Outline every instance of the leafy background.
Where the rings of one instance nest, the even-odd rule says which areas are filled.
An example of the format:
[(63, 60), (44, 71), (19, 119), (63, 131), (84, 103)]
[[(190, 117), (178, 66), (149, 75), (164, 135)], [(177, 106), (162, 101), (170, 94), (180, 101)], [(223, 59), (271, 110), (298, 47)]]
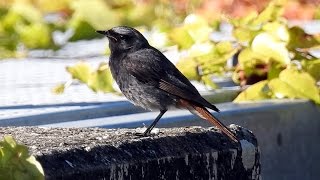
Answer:
[[(160, 49), (175, 45), (183, 55), (177, 63), (178, 68), (191, 80), (199, 81), (212, 88), (219, 88), (212, 80), (212, 75), (219, 75), (232, 74), (233, 81), (243, 87), (243, 92), (234, 100), (235, 102), (276, 98), (307, 98), (319, 104), (319, 71), (320, 67), (319, 58), (312, 54), (312, 50), (319, 48), (320, 35), (316, 34), (308, 34), (301, 28), (297, 26), (291, 26), (289, 19), (316, 19), (320, 17), (320, 9), (317, 1), (300, 0), (290, 1), (283, 0), (261, 1), (254, 3), (238, 0), (231, 1), (195, 0), (177, 0), (173, 1), (163, 0), (159, 1), (151, 0), (138, 1), (134, 0), (107, 1), (103, 0), (59, 0), (55, 1), (37, 0), (11, 0), (0, 2), (0, 54), (1, 58), (16, 57), (26, 57), (31, 49), (50, 49), (57, 50), (69, 42), (102, 37), (95, 33), (95, 29), (107, 29), (117, 25), (125, 25), (137, 27), (141, 32), (147, 32), (150, 43)], [(95, 70), (84, 62), (80, 62), (74, 66), (67, 68), (73, 79), (86, 84), (94, 91), (115, 92), (109, 70), (107, 65), (103, 63)], [(218, 31), (221, 23), (228, 23), (232, 25), (232, 39), (220, 41), (211, 39), (211, 33)], [(53, 91), (57, 93), (62, 93), (66, 87), (72, 84), (70, 80), (63, 84), (59, 84)], [(233, 57), (235, 67), (227, 66), (227, 61)], [(56, 33), (64, 34), (64, 39), (57, 38)], [(107, 56), (110, 50), (106, 49)]]

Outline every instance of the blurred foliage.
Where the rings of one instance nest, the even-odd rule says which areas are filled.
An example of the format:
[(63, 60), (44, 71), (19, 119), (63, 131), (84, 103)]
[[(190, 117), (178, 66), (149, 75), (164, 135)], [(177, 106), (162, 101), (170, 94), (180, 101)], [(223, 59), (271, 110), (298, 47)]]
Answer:
[[(272, 0), (264, 10), (259, 13), (254, 12), (244, 17), (228, 19), (233, 27), (232, 33), (234, 37), (234, 41), (225, 41), (215, 42), (209, 37), (216, 28), (208, 20), (200, 16), (193, 14), (188, 15), (181, 24), (172, 28), (156, 28), (145, 35), (151, 43), (161, 41), (158, 46), (176, 45), (182, 54), (176, 66), (191, 80), (200, 81), (213, 89), (218, 87), (211, 79), (212, 75), (219, 75), (229, 71), (233, 73), (232, 77), (234, 81), (244, 87), (251, 85), (241, 93), (234, 101), (238, 102), (252, 100), (257, 100), (275, 98), (303, 98), (312, 100), (320, 105), (320, 96), (318, 82), (320, 82), (320, 60), (311, 54), (310, 50), (319, 47), (320, 43), (319, 35), (311, 35), (306, 33), (302, 28), (295, 26), (289, 26), (287, 20), (281, 15), (284, 11), (285, 0)], [(93, 71), (87, 64), (81, 63), (67, 69), (74, 79), (86, 84), (95, 91), (110, 92), (114, 92), (112, 85), (112, 79), (110, 75), (109, 70), (105, 65), (100, 65), (97, 71)], [(236, 64), (235, 68), (231, 68), (227, 66), (227, 61), (232, 58)], [(60, 85), (55, 89), (59, 92), (64, 89), (65, 85)], [(154, 38), (161, 37), (162, 41)], [(141, 29), (139, 30), (144, 32), (147, 30)]]
[[(263, 9), (267, 0), (257, 6), (261, 13), (249, 10), (245, 16), (233, 18), (226, 15), (222, 16), (216, 16), (220, 11), (215, 12), (209, 7), (219, 7), (222, 3), (229, 4), (225, 1), (177, 0), (172, 1), (166, 0), (157, 1), (153, 0), (138, 1), (134, 0), (89, 0), (59, 0), (55, 1), (43, 0), (15, 0), (0, 4), (0, 57), (16, 57), (23, 56), (26, 50), (44, 48), (57, 49), (69, 41), (102, 37), (94, 31), (98, 29), (107, 29), (117, 25), (126, 25), (136, 27), (145, 34), (151, 44), (159, 48), (175, 45), (179, 49), (180, 59), (177, 66), (189, 79), (199, 81), (214, 89), (218, 86), (211, 80), (212, 76), (220, 75), (226, 72), (232, 72), (232, 79), (241, 86), (253, 85), (242, 92), (235, 101), (255, 100), (270, 98), (307, 98), (319, 103), (319, 87), (316, 83), (320, 81), (320, 59), (312, 55), (311, 50), (320, 46), (320, 35), (307, 34), (302, 28), (295, 26), (290, 26), (286, 18), (292, 16), (292, 11), (285, 8), (289, 6), (299, 12), (302, 10), (294, 7), (301, 5), (300, 1), (273, 0)], [(82, 62), (67, 68), (73, 80), (57, 86), (53, 92), (60, 93), (74, 81), (79, 81), (95, 91), (108, 92), (114, 92), (110, 71), (106, 64), (101, 64), (96, 70)], [(229, 41), (212, 41), (211, 34), (218, 28), (221, 21), (226, 19), (233, 27), (232, 34), (234, 39)], [(67, 40), (58, 42), (53, 34), (57, 31), (61, 33), (68, 32), (72, 34)], [(312, 12), (312, 16), (316, 17), (319, 13), (319, 8), (302, 5)], [(229, 14), (236, 14), (240, 11), (234, 11), (235, 5), (230, 5)], [(226, 66), (231, 57), (234, 61), (235, 67)], [(287, 79), (294, 78), (294, 82)], [(310, 13), (304, 13), (311, 17)]]
[(315, 84), (320, 81), (319, 76), (320, 69), (318, 64), (320, 60), (312, 55), (308, 52), (314, 48), (319, 47), (320, 43), (318, 35), (309, 35), (302, 29), (296, 26), (290, 27), (286, 19), (282, 18), (282, 14), (285, 1), (278, 0), (274, 0), (259, 14), (252, 14), (246, 17), (230, 20), (234, 27), (233, 34), (242, 47), (238, 56), (238, 64), (233, 76), (234, 81), (239, 83), (243, 86), (249, 84), (253, 84), (239, 95), (235, 100), (235, 102), (273, 98), (303, 98), (310, 99), (320, 104), (319, 87)]
[[(225, 14), (233, 16), (242, 15), (249, 13), (253, 13), (243, 19), (234, 21), (235, 26), (243, 28), (237, 28), (234, 33), (238, 38), (247, 38), (247, 36), (255, 36), (257, 25), (266, 19), (278, 18), (280, 14), (284, 11), (286, 17), (308, 17), (319, 17), (319, 7), (313, 6), (314, 1), (297, 0), (286, 3), (290, 10), (284, 10), (282, 3), (276, 7), (282, 11), (266, 11), (257, 18), (257, 14), (252, 11), (254, 9), (259, 10), (266, 5), (269, 0), (263, 0), (258, 2), (252, 1), (238, 0), (235, 4), (234, 0), (229, 1), (201, 0), (142, 0), (57, 0), (53, 1), (47, 0), (6, 0), (0, 2), (0, 58), (26, 56), (29, 49), (57, 49), (69, 41), (75, 41), (85, 39), (90, 39), (100, 37), (95, 32), (96, 29), (107, 29), (117, 25), (126, 25), (135, 27), (140, 26), (154, 27), (168, 33), (168, 37), (182, 49), (190, 48), (195, 42), (199, 43), (207, 41), (207, 36), (213, 29), (217, 28), (221, 20), (221, 14)], [(60, 42), (55, 32), (71, 32), (72, 36), (66, 36), (64, 40)], [(188, 15), (195, 12), (199, 15), (203, 18)], [(183, 21), (184, 19), (184, 25), (179, 27), (175, 27)]]
[(35, 157), (30, 155), (26, 146), (19, 144), (17, 144), (15, 140), (10, 136), (4, 136), (2, 141), (0, 141), (0, 179), (9, 180), (44, 180), (44, 173), (42, 168), (39, 162), (35, 158)]
[[(139, 1), (135, 0), (122, 0), (118, 1), (114, 0), (58, 0), (54, 1), (46, 0), (14, 0), (10, 1), (0, 2), (0, 58), (25, 56), (28, 49), (57, 49), (69, 41), (75, 41), (85, 39), (89, 39), (101, 37), (94, 31), (98, 29), (108, 29), (114, 26), (124, 24), (130, 26), (138, 26), (157, 27), (163, 29), (167, 29), (177, 23), (181, 22), (186, 15), (190, 11), (195, 7), (200, 5), (198, 0), (187, 0), (184, 2), (189, 4), (188, 8), (179, 9), (179, 4), (173, 4), (168, 0), (157, 1), (155, 0)], [(63, 41), (63, 44), (59, 43), (58, 37), (54, 37), (55, 32), (72, 32), (72, 35)], [(22, 48), (22, 53), (17, 51), (21, 51)]]
[[(79, 62), (73, 66), (70, 66), (65, 69), (71, 74), (73, 80), (86, 84), (89, 88), (96, 92), (102, 92), (106, 93), (111, 92), (115, 92), (115, 90), (112, 85), (113, 84), (113, 80), (108, 65), (105, 63), (101, 63), (97, 69), (95, 70), (87, 63), (83, 62)], [(53, 93), (60, 94), (64, 92), (65, 88), (69, 86), (70, 84), (68, 81), (67, 83), (59, 84), (53, 89)]]

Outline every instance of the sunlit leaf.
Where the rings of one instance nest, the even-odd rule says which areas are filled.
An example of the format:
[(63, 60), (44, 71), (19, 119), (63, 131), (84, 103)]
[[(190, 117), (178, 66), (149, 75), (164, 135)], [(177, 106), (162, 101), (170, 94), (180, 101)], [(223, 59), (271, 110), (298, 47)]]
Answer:
[(213, 30), (205, 19), (200, 16), (198, 16), (194, 14), (191, 14), (187, 16), (184, 21), (184, 25), (186, 28), (189, 34), (192, 38), (194, 42), (204, 42), (209, 40), (209, 36), (210, 34)]
[(200, 77), (198, 71), (198, 66), (199, 66), (195, 59), (191, 58), (185, 58), (180, 60), (179, 60), (176, 66), (189, 80), (195, 80), (199, 81), (200, 79)]
[(233, 35), (238, 41), (243, 42), (251, 42), (257, 33), (258, 34), (261, 28), (261, 25), (252, 25), (252, 23), (256, 18), (258, 14), (256, 12), (252, 12), (247, 15), (247, 16), (239, 18), (234, 19), (230, 21), (233, 24), (234, 28), (232, 32)]
[(286, 43), (289, 41), (289, 33), (287, 25), (283, 23), (279, 22), (270, 22), (272, 23), (268, 23), (263, 26), (263, 30), (267, 32), (275, 38), (275, 39), (283, 42)]
[(278, 79), (271, 81), (269, 85), (275, 95), (277, 96), (277, 94), (281, 94), (285, 97), (294, 98), (305, 98), (310, 99), (316, 102), (316, 103), (320, 103), (320, 97), (318, 88), (317, 88), (315, 80), (308, 73), (299, 71), (294, 69), (286, 69), (281, 72)]
[(258, 30), (254, 31), (256, 30), (251, 30), (248, 28), (236, 28), (235, 30), (234, 28), (233, 35), (238, 41), (243, 42), (250, 42), (260, 31)]
[(197, 57), (206, 55), (212, 52), (214, 47), (215, 46), (211, 43), (207, 42), (205, 43), (197, 43), (193, 44), (189, 50), (188, 51), (188, 56), (191, 57)]
[(218, 87), (218, 85), (212, 81), (211, 75), (204, 75), (206, 76), (201, 76), (201, 80), (205, 85), (210, 87), (212, 89), (217, 89)]
[(314, 35), (307, 34), (302, 28), (296, 26), (292, 26), (294, 27), (289, 28), (289, 41), (288, 46), (287, 44), (288, 49), (292, 50), (298, 48), (310, 48), (318, 46), (319, 48), (320, 44), (320, 39), (316, 39), (318, 38)]
[(76, 79), (82, 82), (87, 83), (93, 71), (88, 63), (82, 62), (80, 62), (74, 65), (75, 66), (70, 66), (65, 69), (71, 74), (73, 79)]
[(49, 27), (42, 23), (33, 23), (33, 24), (21, 26), (18, 27), (17, 30), (20, 36), (22, 43), (27, 46), (27, 47), (32, 49), (39, 48), (49, 48), (52, 43), (51, 34)]
[(253, 52), (261, 55), (271, 59), (272, 60), (282, 64), (289, 64), (290, 62), (289, 53), (286, 47), (286, 43), (279, 41), (273, 37), (273, 36), (268, 33), (261, 33), (255, 37), (251, 45), (251, 48)]
[(290, 86), (290, 85), (283, 81), (278, 78), (274, 78), (276, 79), (272, 79), (268, 84), (269, 88), (272, 90), (273, 94), (274, 97), (277, 98), (281, 99), (284, 98), (305, 98), (302, 96)]
[(184, 49), (191, 47), (194, 43), (202, 43), (210, 40), (209, 39), (210, 34), (213, 30), (210, 26), (206, 20), (199, 16), (192, 14), (188, 16), (185, 19), (183, 26), (178, 27), (173, 29), (169, 34), (169, 38), (176, 44), (181, 48)]
[(39, 0), (41, 1), (36, 1), (37, 3), (37, 7), (40, 7), (38, 8), (45, 12), (56, 12), (68, 9), (69, 5), (69, 4), (71, 0), (56, 0), (52, 1), (44, 0)]
[(234, 48), (231, 42), (227, 41), (223, 41), (218, 43), (217, 43), (215, 47), (217, 52), (220, 54), (230, 53), (230, 52), (234, 50)]
[(138, 6), (133, 5), (132, 8), (129, 8), (123, 9), (124, 13), (126, 13), (125, 16), (125, 24), (127, 24), (130, 26), (139, 26), (142, 24), (146, 26), (152, 26), (156, 18), (155, 11), (155, 7), (147, 3), (142, 3)]
[(308, 72), (316, 81), (320, 81), (320, 59), (315, 59), (317, 60), (303, 60), (302, 63), (303, 66), (307, 73)]
[(30, 156), (27, 147), (23, 145), (19, 144), (10, 136), (4, 136), (3, 141), (0, 141), (0, 179), (25, 179), (44, 180), (44, 173), (40, 163), (36, 160), (34, 156)]
[(251, 12), (245, 16), (240, 18), (230, 19), (229, 20), (231, 24), (237, 28), (247, 26), (251, 24), (252, 24), (252, 22), (256, 19), (258, 15), (257, 12), (253, 11)]
[(91, 25), (87, 22), (80, 19), (73, 18), (72, 21), (70, 21), (73, 31), (73, 34), (71, 38), (70, 37), (70, 41), (75, 41), (83, 39), (92, 39), (97, 37), (98, 35), (95, 31), (96, 29)]
[(177, 46), (182, 49), (186, 49), (192, 46), (194, 42), (192, 38), (188, 32), (184, 27), (179, 27), (172, 29), (172, 30), (168, 35), (172, 42), (174, 43), (173, 44), (179, 45)]
[(56, 85), (52, 90), (53, 93), (58, 94), (62, 94), (64, 92), (65, 88), (65, 83), (61, 83), (61, 84)]
[(24, 1), (15, 1), (15, 2), (12, 6), (9, 11), (9, 13), (15, 13), (21, 16), (26, 20), (31, 23), (34, 22), (43, 22), (42, 15), (39, 9), (38, 9), (30, 3), (28, 3)]
[(267, 58), (262, 54), (253, 52), (251, 48), (249, 47), (250, 48), (246, 48), (241, 51), (238, 57), (239, 63), (240, 68), (244, 70), (246, 75), (248, 75), (252, 74), (255, 70), (254, 68), (256, 64), (267, 64), (268, 62), (268, 58)]
[(35, 179), (39, 180), (44, 179), (44, 172), (41, 165), (36, 159), (34, 156), (28, 156), (30, 157), (26, 158), (26, 168), (27, 166), (26, 170), (32, 174), (34, 179)]
[(89, 0), (91, 1), (83, 0), (75, 0), (71, 2), (71, 7), (74, 11), (72, 18), (69, 23), (69, 26), (74, 29), (75, 35), (70, 40), (87, 39), (99, 36), (94, 30), (101, 30), (108, 29), (112, 27), (120, 24), (120, 20), (117, 12), (108, 7), (106, 3), (102, 0)]
[(282, 68), (281, 64), (276, 63), (272, 62), (270, 63), (269, 64), (268, 79), (269, 80), (279, 77), (280, 72), (283, 70), (283, 66)]
[(264, 23), (278, 20), (279, 16), (280, 18), (282, 14), (284, 9), (284, 6), (286, 2), (286, 0), (272, 0), (268, 5), (257, 17), (254, 21), (253, 24), (260, 24)]
[[(166, 32), (162, 32), (160, 29), (156, 28), (152, 28), (151, 32), (144, 28), (144, 31), (149, 31), (147, 32), (145, 37), (148, 39), (149, 44), (158, 49), (164, 48), (165, 47), (169, 45), (169, 41), (168, 36)], [(139, 31), (141, 32), (140, 28)]]
[(112, 85), (113, 81), (113, 79), (109, 68), (107, 64), (103, 63), (101, 63), (97, 71), (92, 73), (88, 81), (88, 86), (94, 90), (94, 91), (109, 92), (115, 92), (115, 91)]
[(268, 81), (266, 79), (265, 81), (261, 81), (248, 87), (248, 88), (239, 94), (234, 101), (235, 102), (249, 101), (256, 100), (261, 100), (270, 98), (269, 93), (270, 91), (267, 85), (268, 83)]

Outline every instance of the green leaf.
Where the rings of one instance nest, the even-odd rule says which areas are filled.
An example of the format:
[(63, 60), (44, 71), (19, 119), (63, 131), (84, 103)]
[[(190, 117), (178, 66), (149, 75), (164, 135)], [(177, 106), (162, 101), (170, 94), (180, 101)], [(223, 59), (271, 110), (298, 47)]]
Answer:
[(73, 79), (76, 79), (82, 82), (87, 83), (91, 75), (92, 71), (92, 70), (89, 64), (84, 62), (80, 62), (74, 65), (75, 66), (70, 66), (65, 69), (71, 74)]
[(284, 9), (284, 6), (286, 2), (286, 0), (272, 0), (268, 5), (257, 17), (253, 22), (253, 24), (261, 24), (263, 23), (275, 21), (279, 19), (283, 13)]
[(287, 24), (280, 22), (270, 22), (272, 23), (267, 23), (263, 26), (263, 30), (265, 31), (274, 37), (276, 40), (284, 42), (284, 43), (288, 43), (289, 41), (289, 31), (287, 25)]
[(61, 83), (57, 85), (52, 89), (52, 91), (53, 93), (58, 94), (62, 94), (64, 92), (65, 88), (65, 83)]
[(232, 33), (233, 35), (238, 41), (243, 42), (251, 42), (254, 37), (261, 31), (259, 30), (253, 30), (247, 27), (244, 27), (240, 28), (235, 28)]
[(113, 79), (109, 68), (107, 64), (103, 63), (101, 63), (97, 71), (92, 73), (89, 79), (87, 85), (91, 88), (96, 92), (98, 91), (107, 92), (115, 92), (115, 91), (112, 85), (113, 81)]
[(173, 43), (178, 45), (180, 49), (186, 49), (190, 47), (195, 43), (201, 43), (209, 41), (209, 38), (210, 34), (213, 30), (210, 26), (206, 20), (199, 16), (192, 14), (188, 16), (185, 19), (183, 26), (182, 26), (175, 28), (170, 32), (169, 33), (169, 37)]
[(187, 16), (184, 21), (185, 26), (189, 34), (192, 38), (194, 42), (199, 42), (199, 43), (208, 41), (209, 40), (210, 32), (211, 34), (213, 30), (210, 26), (207, 20), (200, 16), (193, 14), (191, 14)]
[(34, 23), (30, 25), (28, 25), (18, 26), (17, 31), (19, 33), (21, 40), (27, 47), (32, 49), (39, 48), (49, 48), (52, 43), (51, 34), (50, 30), (47, 25), (46, 25), (42, 23)]
[(40, 10), (35, 7), (30, 3), (29, 3), (22, 1), (15, 1), (15, 2), (12, 6), (9, 11), (9, 13), (14, 13), (19, 15), (29, 22), (30, 23), (39, 22), (43, 22), (43, 18), (41, 13)]
[(218, 87), (218, 85), (212, 81), (211, 75), (204, 75), (206, 76), (201, 76), (201, 80), (205, 85), (210, 87), (212, 89), (217, 89)]
[(309, 73), (316, 81), (320, 81), (320, 59), (317, 59), (313, 60), (304, 60), (302, 61), (303, 69)]
[(10, 149), (14, 149), (17, 145), (17, 144), (13, 138), (12, 136), (4, 136), (3, 138), (4, 142), (3, 143), (8, 146), (5, 146)]
[(70, 39), (70, 41), (75, 41), (85, 39), (92, 39), (98, 37), (98, 34), (95, 32), (96, 30), (92, 25), (85, 21), (84, 21), (81, 19), (77, 20), (79, 19), (73, 18), (75, 19), (70, 20), (71, 25), (73, 30), (74, 31), (72, 36)]
[(71, 2), (71, 7), (74, 11), (71, 19), (69, 23), (69, 27), (73, 29), (75, 33), (71, 40), (86, 39), (94, 38), (100, 36), (94, 30), (101, 30), (108, 29), (115, 26), (120, 24), (120, 18), (117, 12), (108, 7), (108, 5), (102, 0), (89, 0), (91, 1), (83, 0), (76, 0)]
[(214, 48), (214, 44), (210, 43), (211, 42), (207, 42), (205, 43), (196, 43), (192, 45), (188, 51), (188, 57), (189, 57), (193, 58), (207, 55), (213, 52)]
[[(155, 20), (159, 20), (158, 21), (161, 19), (156, 19), (159, 17), (156, 17), (155, 13), (155, 8), (154, 6), (149, 4), (150, 3), (142, 3), (137, 6), (133, 5), (132, 8), (123, 8), (121, 12), (125, 14), (121, 16), (125, 16), (125, 22), (123, 23), (133, 27), (144, 25), (142, 26), (149, 26), (147, 27), (153, 26), (156, 24)], [(155, 3), (156, 3), (156, 1), (152, 2)], [(134, 3), (133, 0), (132, 3)]]
[(233, 23), (234, 28), (232, 33), (233, 35), (238, 41), (243, 42), (251, 42), (254, 37), (258, 34), (261, 28), (261, 25), (254, 25), (252, 24), (257, 17), (259, 15), (255, 12), (252, 12), (247, 15), (247, 16), (240, 18), (236, 18), (238, 19), (231, 20), (232, 25)]
[(36, 159), (34, 156), (28, 156), (30, 157), (26, 158), (26, 169), (31, 175), (32, 173), (32, 178), (37, 180), (41, 180), (44, 179), (44, 172), (41, 165)]
[(233, 102), (251, 101), (254, 100), (261, 100), (270, 98), (269, 93), (270, 91), (267, 85), (268, 83), (268, 81), (266, 80), (264, 80), (250, 86), (245, 90), (239, 94)]
[(275, 97), (303, 98), (310, 99), (314, 101), (319, 104), (320, 102), (320, 97), (318, 88), (317, 88), (315, 80), (308, 73), (304, 72), (299, 72), (298, 70), (292, 69), (287, 69), (285, 70), (284, 70), (280, 73), (279, 78), (274, 79), (270, 81), (269, 86), (273, 93)]
[(44, 173), (40, 163), (36, 160), (34, 156), (30, 156), (27, 147), (21, 144), (17, 144), (15, 140), (10, 136), (4, 136), (3, 141), (0, 141), (0, 179), (14, 179), (21, 180), (19, 179), (34, 180), (44, 180)]
[(247, 76), (255, 72), (256, 70), (254, 67), (258, 64), (268, 64), (268, 58), (267, 58), (263, 55), (262, 54), (253, 52), (251, 48), (249, 47), (244, 49), (239, 53), (239, 55), (238, 57), (240, 69), (243, 69), (245, 73)]
[(173, 43), (173, 44), (177, 44), (179, 48), (184, 49), (190, 48), (194, 43), (194, 42), (192, 38), (188, 32), (184, 27), (178, 27), (173, 29), (171, 30), (173, 31), (169, 32), (168, 36)]
[(196, 59), (190, 58), (184, 58), (179, 60), (176, 66), (181, 72), (183, 74), (190, 80), (195, 80), (199, 81), (200, 80), (200, 76), (198, 70), (198, 63), (194, 60)]
[(311, 48), (315, 47), (320, 46), (320, 40), (318, 39), (316, 35), (311, 35), (306, 33), (302, 28), (296, 26), (292, 26), (294, 27), (289, 28), (289, 39), (288, 46), (287, 44), (288, 49), (293, 50), (299, 48), (305, 49), (306, 48)]
[(231, 52), (235, 49), (232, 44), (231, 42), (227, 41), (222, 41), (218, 43), (217, 43), (215, 47), (217, 52), (220, 54), (226, 54)]
[(276, 63), (272, 62), (269, 64), (268, 79), (268, 80), (275, 79), (273, 78), (278, 78), (279, 76), (279, 75), (283, 69), (283, 66), (282, 68), (281, 64)]
[(285, 5), (285, 0), (272, 0), (268, 5), (260, 14), (253, 12), (244, 17), (233, 20), (231, 20), (231, 24), (234, 26), (233, 35), (238, 41), (243, 42), (248, 42), (250, 43), (256, 35), (260, 33), (265, 24), (272, 22), (279, 21), (281, 17), (283, 11), (284, 3)]
[(252, 22), (256, 19), (258, 15), (257, 12), (253, 11), (251, 12), (247, 15), (243, 17), (240, 18), (230, 19), (230, 23), (237, 28), (240, 27), (244, 27), (249, 25), (253, 23)]
[(279, 41), (271, 35), (268, 33), (261, 33), (255, 37), (251, 45), (252, 52), (253, 52), (277, 62), (281, 64), (289, 64), (290, 62), (289, 53), (286, 47), (286, 43)]

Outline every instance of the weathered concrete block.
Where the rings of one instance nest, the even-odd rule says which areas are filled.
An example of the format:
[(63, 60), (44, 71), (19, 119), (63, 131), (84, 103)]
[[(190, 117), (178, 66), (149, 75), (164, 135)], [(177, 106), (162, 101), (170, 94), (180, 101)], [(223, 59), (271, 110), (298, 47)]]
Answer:
[(184, 179), (260, 179), (260, 155), (256, 139), (252, 133), (247, 130), (237, 126), (233, 125), (232, 130), (236, 132), (237, 136), (240, 140), (240, 144), (234, 143), (215, 129), (196, 127), (160, 129), (159, 133), (155, 134), (151, 137), (138, 138), (133, 134), (138, 130), (130, 129), (120, 129), (116, 130), (93, 128), (48, 128), (26, 127), (4, 127), (0, 128), (0, 136), (7, 134), (11, 134), (21, 143), (26, 144), (42, 165), (45, 171), (46, 179)]

